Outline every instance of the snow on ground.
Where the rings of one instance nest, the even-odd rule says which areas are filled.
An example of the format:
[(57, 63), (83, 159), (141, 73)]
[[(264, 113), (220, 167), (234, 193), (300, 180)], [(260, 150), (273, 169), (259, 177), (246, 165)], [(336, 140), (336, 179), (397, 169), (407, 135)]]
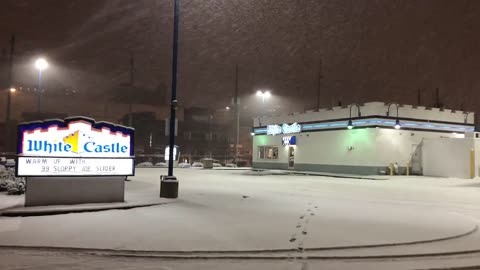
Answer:
[(53, 252), (25, 251), (13, 250), (15, 251), (0, 250), (0, 269), (5, 270), (32, 269), (58, 270), (71, 269), (109, 269), (132, 270), (253, 270), (304, 270), (311, 269), (334, 270), (360, 270), (383, 269), (394, 270), (417, 269), (480, 269), (471, 265), (480, 265), (478, 256), (473, 255), (455, 256), (448, 259), (430, 258), (403, 259), (347, 260), (296, 260), (292, 259), (272, 260), (188, 260), (177, 260), (167, 259), (122, 257), (120, 256), (108, 257)]
[(6, 209), (15, 207), (19, 207), (24, 205), (24, 195), (7, 195), (6, 192), (2, 192), (1, 194), (0, 192), (0, 211)]
[[(149, 250), (246, 250), (324, 247), (380, 244), (425, 240), (447, 237), (465, 233), (475, 228), (474, 218), (480, 218), (478, 188), (480, 184), (475, 180), (441, 179), (413, 177), (395, 177), (391, 180), (376, 181), (308, 176), (249, 174), (242, 171), (201, 170), (179, 169), (174, 172), (180, 181), (180, 197), (175, 203), (136, 209), (37, 217), (0, 218), (0, 245), (64, 246), (70, 247)], [(133, 199), (158, 197), (159, 191), (159, 176), (166, 173), (165, 169), (145, 168), (136, 170), (137, 175), (126, 185), (127, 193)]]

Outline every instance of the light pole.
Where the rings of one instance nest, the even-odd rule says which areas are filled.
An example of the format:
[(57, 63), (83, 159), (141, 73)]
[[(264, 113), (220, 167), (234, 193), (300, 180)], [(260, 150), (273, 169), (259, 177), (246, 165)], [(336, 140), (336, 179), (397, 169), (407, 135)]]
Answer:
[(258, 90), (256, 93), (256, 96), (261, 98), (262, 100), (262, 107), (264, 111), (265, 116), (266, 115), (266, 111), (265, 104), (267, 100), (271, 97), (271, 95), (270, 91), (267, 90), (265, 91)]
[(130, 88), (128, 92), (129, 92), (129, 109), (128, 122), (128, 126), (131, 127), (133, 126), (133, 117), (132, 113), (133, 101), (132, 101), (134, 97), (133, 96), (134, 81), (135, 77), (134, 78), (135, 72), (135, 68), (134, 55), (132, 51), (130, 53), (130, 79), (129, 84)]
[(37, 102), (37, 112), (40, 113), (41, 111), (41, 99), (42, 79), (42, 72), (47, 69), (49, 65), (47, 61), (44, 58), (40, 58), (35, 61), (35, 67), (38, 71), (38, 83)]
[(239, 85), (238, 76), (239, 70), (238, 63), (235, 67), (235, 89), (233, 103), (234, 103), (234, 107), (236, 118), (236, 131), (235, 148), (235, 152), (234, 163), (236, 164), (238, 163), (239, 155), (239, 149), (240, 119), (240, 111), (239, 104), (240, 106), (239, 91)]
[(173, 174), (174, 155), (175, 139), (175, 121), (177, 105), (178, 102), (176, 97), (177, 77), (178, 42), (179, 23), (180, 1), (178, 0), (174, 0), (174, 23), (173, 36), (172, 69), (172, 77), (171, 100), (169, 131), (169, 146), (168, 175), (161, 178), (160, 197), (169, 198), (178, 198), (178, 182), (177, 178)]
[(10, 52), (8, 62), (8, 79), (9, 87), (11, 87), (9, 92), (7, 94), (6, 118), (6, 124), (5, 122), (6, 126), (10, 120), (11, 108), (11, 93), (15, 92), (10, 90), (16, 88), (13, 88), (13, 63), (14, 59), (15, 41), (15, 35), (11, 35), (10, 46)]

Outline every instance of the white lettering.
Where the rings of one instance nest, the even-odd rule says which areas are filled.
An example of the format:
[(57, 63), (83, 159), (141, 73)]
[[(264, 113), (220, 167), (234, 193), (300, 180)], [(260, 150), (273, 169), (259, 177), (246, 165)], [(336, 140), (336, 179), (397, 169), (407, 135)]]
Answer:
[(283, 126), (277, 125), (268, 125), (267, 128), (267, 135), (287, 134), (298, 133), (299, 133), (303, 130), (302, 129), (301, 125), (297, 123), (293, 123), (292, 125), (285, 124), (281, 125)]
[(132, 158), (84, 158), (80, 159), (66, 158), (51, 158), (47, 157), (43, 158), (18, 157), (18, 176), (81, 176), (104, 175), (132, 175), (134, 162)]
[(282, 132), (282, 127), (278, 125), (268, 125), (267, 128), (267, 135), (274, 135), (272, 136), (279, 134), (283, 133)]
[(297, 123), (293, 123), (292, 125), (284, 124), (282, 126), (282, 130), (283, 134), (286, 134), (297, 133), (301, 132), (301, 125)]

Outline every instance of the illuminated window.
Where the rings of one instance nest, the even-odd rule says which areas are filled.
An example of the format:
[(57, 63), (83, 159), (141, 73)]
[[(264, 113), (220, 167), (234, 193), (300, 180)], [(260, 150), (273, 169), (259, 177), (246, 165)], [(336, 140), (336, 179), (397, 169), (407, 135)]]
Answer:
[(261, 159), (265, 159), (265, 147), (261, 146), (259, 146), (258, 149), (258, 158)]
[(278, 159), (278, 147), (272, 146), (259, 146), (258, 149), (258, 158), (261, 159)]

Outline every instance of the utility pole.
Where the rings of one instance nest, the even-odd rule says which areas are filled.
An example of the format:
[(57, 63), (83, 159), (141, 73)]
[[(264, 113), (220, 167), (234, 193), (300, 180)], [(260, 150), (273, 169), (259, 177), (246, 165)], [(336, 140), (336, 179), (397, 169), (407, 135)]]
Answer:
[(7, 97), (6, 116), (6, 120), (5, 124), (7, 125), (10, 120), (11, 108), (11, 94), (12, 94), (10, 90), (13, 86), (13, 64), (14, 60), (15, 40), (15, 34), (12, 34), (10, 42), (10, 51), (8, 63), (8, 82)]
[(132, 51), (130, 53), (130, 70), (129, 93), (129, 107), (128, 126), (131, 127), (132, 127), (133, 123), (133, 117), (132, 113), (133, 101), (132, 102), (134, 95), (133, 96), (134, 82), (134, 55)]
[(320, 59), (319, 66), (317, 82), (317, 101), (316, 106), (317, 112), (320, 108), (320, 101), (321, 85), (321, 81), (323, 77), (322, 74), (322, 62)]
[(238, 75), (239, 69), (237, 64), (235, 68), (235, 81), (234, 100), (234, 107), (236, 118), (236, 131), (235, 152), (235, 163), (238, 162), (239, 154), (239, 139), (240, 119), (240, 110), (239, 105), (240, 101), (238, 95), (239, 95), (238, 82)]

